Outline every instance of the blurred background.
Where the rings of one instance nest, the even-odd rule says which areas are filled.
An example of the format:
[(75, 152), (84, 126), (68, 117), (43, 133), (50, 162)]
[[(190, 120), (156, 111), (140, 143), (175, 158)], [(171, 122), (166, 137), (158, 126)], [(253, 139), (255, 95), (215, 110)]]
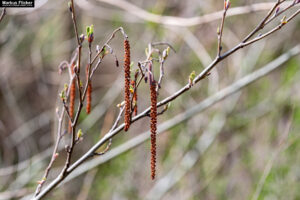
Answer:
[[(114, 199), (118, 200), (149, 199), (178, 199), (183, 200), (206, 199), (210, 200), (221, 199), (268, 199), (300, 199), (300, 134), (300, 91), (300, 59), (299, 55), (292, 58), (279, 69), (200, 113), (195, 114), (191, 118), (168, 129), (157, 137), (157, 177), (153, 182), (150, 178), (150, 140), (138, 145), (112, 159), (102, 160), (94, 168), (91, 161), (86, 163), (93, 169), (85, 168), (65, 184), (54, 190), (46, 199)], [(65, 60), (69, 61), (77, 45), (67, 0), (37, 1), (35, 9), (7, 9), (7, 13), (0, 25), (0, 199), (24, 199), (34, 191), (50, 159), (56, 135), (57, 125), (56, 108), (61, 106), (58, 94), (68, 80), (68, 73), (58, 74), (58, 65)], [(96, 44), (103, 45), (114, 29), (122, 26), (129, 37), (133, 64), (146, 59), (145, 49), (150, 42), (169, 42), (175, 49), (177, 53), (171, 52), (165, 64), (165, 76), (159, 95), (159, 101), (174, 93), (187, 83), (189, 75), (193, 70), (198, 74), (215, 58), (217, 46), (217, 28), (220, 23), (220, 14), (215, 12), (223, 10), (223, 1), (205, 0), (143, 0), (137, 1), (75, 0), (79, 33), (85, 33), (85, 27), (94, 23), (94, 53)], [(264, 66), (299, 43), (300, 39), (300, 18), (297, 17), (282, 29), (267, 38), (236, 52), (214, 68), (210, 76), (196, 85), (189, 91), (172, 102), (168, 111), (158, 117), (158, 124), (170, 120), (248, 74)], [(123, 101), (123, 74), (122, 67), (116, 68), (113, 56), (108, 55), (93, 77), (92, 111), (90, 115), (82, 112), (79, 126), (85, 134), (83, 141), (76, 146), (74, 160), (84, 153), (110, 129), (118, 113), (116, 105)], [(252, 31), (272, 6), (271, 1), (246, 0), (242, 1), (232, 0), (231, 8), (241, 7), (241, 13), (226, 17), (223, 39), (223, 52), (237, 45), (248, 33)], [(123, 144), (149, 130), (149, 118), (144, 118), (132, 125), (128, 133), (122, 132), (113, 138), (111, 151)], [(59, 156), (55, 162), (46, 184), (56, 177), (64, 163), (66, 154), (64, 148), (68, 141), (65, 137), (61, 142)], [(138, 90), (138, 107), (139, 113), (150, 105), (149, 88), (148, 84), (142, 83)], [(110, 45), (123, 65), (123, 37), (118, 33)], [(267, 26), (262, 32), (266, 32), (279, 23), (281, 16)], [(85, 42), (83, 49), (83, 63), (87, 63), (87, 47)], [(193, 17), (203, 16), (211, 13), (215, 13), (204, 20), (195, 21)], [(287, 17), (296, 11), (299, 7), (286, 12)], [(176, 18), (163, 18), (159, 16), (173, 16)]]

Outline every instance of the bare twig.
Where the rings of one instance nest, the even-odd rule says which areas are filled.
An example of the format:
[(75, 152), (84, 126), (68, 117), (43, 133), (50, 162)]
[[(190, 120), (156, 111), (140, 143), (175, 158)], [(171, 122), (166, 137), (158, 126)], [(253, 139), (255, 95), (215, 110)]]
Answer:
[[(194, 26), (207, 23), (221, 19), (223, 14), (223, 10), (216, 12), (197, 17), (185, 18), (178, 17), (172, 16), (163, 16), (146, 11), (127, 1), (123, 0), (116, 0), (112, 1), (108, 0), (97, 0), (97, 1), (109, 4), (122, 9), (131, 14), (139, 18), (144, 20), (149, 21), (160, 24), (175, 26), (186, 27)], [(269, 9), (274, 6), (274, 2), (262, 2), (264, 3), (259, 3), (246, 6), (232, 8), (228, 11), (227, 16), (233, 16), (260, 11), (264, 11)], [(289, 1), (285, 3), (288, 4), (294, 1)]]
[[(120, 120), (124, 110), (124, 106), (123, 105), (120, 109), (119, 113), (112, 127), (108, 133), (112, 132), (117, 126)], [(105, 149), (104, 151), (100, 152), (95, 152), (94, 155), (103, 155), (108, 151), (111, 146), (112, 142), (112, 138), (110, 138), (108, 144)]]
[[(220, 57), (222, 48), (222, 40), (224, 25), (226, 14), (228, 9), (226, 4), (224, 7), (224, 9), (223, 13), (220, 27), (219, 27), (217, 32), (218, 36), (218, 48), (217, 50), (218, 54), (217, 52), (218, 57)], [(225, 0), (224, 0), (224, 2), (228, 2)]]
[(265, 182), (271, 170), (274, 163), (274, 162), (280, 153), (284, 148), (286, 145), (286, 141), (290, 131), (290, 129), (292, 122), (293, 110), (289, 117), (287, 124), (286, 123), (285, 128), (282, 139), (278, 145), (277, 149), (275, 149), (265, 167), (262, 175), (259, 181), (251, 200), (256, 200), (258, 199)]
[(6, 8), (4, 8), (3, 7), (2, 12), (0, 16), (0, 24), (6, 14)]
[(252, 36), (265, 26), (265, 22), (269, 19), (272, 14), (276, 9), (282, 2), (283, 1), (278, 0), (277, 1), (274, 5), (270, 10), (268, 13), (253, 31), (248, 35), (247, 35), (243, 41), (243, 43), (244, 43), (249, 40)]

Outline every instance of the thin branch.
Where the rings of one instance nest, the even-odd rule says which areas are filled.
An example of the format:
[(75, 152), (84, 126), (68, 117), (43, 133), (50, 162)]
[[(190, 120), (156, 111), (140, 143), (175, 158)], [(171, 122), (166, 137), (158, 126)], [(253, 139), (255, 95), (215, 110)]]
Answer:
[(154, 42), (150, 44), (153, 46), (157, 46), (164, 45), (170, 47), (174, 52), (175, 54), (176, 52), (176, 51), (174, 47), (170, 44), (167, 42)]
[[(280, 67), (284, 67), (283, 63), (285, 63), (293, 57), (300, 54), (300, 45), (297, 45), (271, 62), (257, 70), (249, 74), (211, 96), (194, 106), (170, 119), (162, 123), (158, 127), (157, 134), (167, 133), (167, 129), (168, 130), (177, 125), (189, 119), (197, 114), (202, 112), (210, 107), (232, 95), (246, 87), (250, 84), (269, 74)], [(106, 154), (101, 157), (91, 160), (83, 164), (75, 170), (74, 169), (78, 163), (74, 163), (70, 169), (74, 172), (62, 183), (65, 183), (75, 178), (81, 174), (122, 154), (140, 145), (148, 140), (150, 135), (150, 131), (146, 131), (133, 138), (113, 149)], [(112, 137), (117, 134), (121, 130), (117, 129), (107, 137)], [(102, 140), (97, 143), (102, 143), (105, 139)], [(124, 127), (124, 124), (120, 125)]]
[(2, 11), (0, 18), (0, 24), (6, 14), (6, 8), (3, 8)]
[(265, 22), (269, 19), (272, 14), (276, 9), (282, 2), (279, 1), (281, 0), (277, 0), (277, 1), (274, 5), (270, 10), (266, 16), (258, 25), (249, 35), (247, 35), (243, 41), (243, 43), (244, 43), (250, 39), (251, 37), (265, 26)]
[(77, 44), (80, 46), (81, 45), (78, 33), (78, 31), (76, 17), (74, 6), (74, 0), (71, 0), (71, 6), (70, 4), (71, 8), (71, 14), (73, 22), (74, 29), (77, 42)]
[[(120, 109), (119, 113), (112, 127), (108, 133), (112, 132), (117, 126), (120, 120), (123, 113), (125, 107), (123, 105)], [(108, 144), (104, 150), (105, 151), (99, 152), (94, 152), (94, 155), (103, 155), (108, 151), (112, 144), (112, 138), (110, 138)]]
[(105, 48), (111, 41), (115, 36), (115, 35), (117, 32), (121, 32), (121, 34), (122, 34), (124, 38), (128, 38), (128, 37), (124, 31), (125, 30), (121, 27), (120, 27), (116, 29), (115, 29), (109, 38), (99, 51), (97, 53), (94, 57), (90, 63), (91, 63), (91, 65), (93, 64), (99, 55), (103, 52)]
[[(220, 57), (222, 48), (222, 41), (223, 31), (224, 25), (226, 14), (228, 9), (225, 6), (224, 9), (223, 14), (220, 27), (218, 29), (218, 48), (217, 50), (218, 54), (217, 52), (218, 57)], [(226, 0), (225, 1), (226, 3)]]
[[(128, 13), (146, 21), (148, 21), (160, 24), (167, 25), (185, 27), (196, 26), (202, 24), (209, 23), (221, 19), (223, 14), (223, 10), (216, 12), (197, 17), (185, 18), (178, 17), (172, 16), (164, 16), (152, 13), (149, 12), (127, 1), (123, 0), (113, 0), (115, 1), (107, 0), (96, 0), (101, 2), (120, 8), (124, 10)], [(246, 6), (232, 8), (228, 11), (227, 16), (232, 16), (255, 12), (268, 10), (274, 6), (274, 2), (262, 2), (264, 3), (259, 3)], [(293, 1), (289, 1), (285, 3), (290, 3)]]
[[(59, 144), (63, 135), (61, 134), (62, 130), (62, 125), (65, 113), (65, 111), (68, 111), (64, 105), (61, 112), (61, 113), (59, 116), (58, 123), (58, 127), (57, 132), (56, 139), (51, 159), (46, 169), (42, 179), (39, 183), (37, 187), (35, 192), (35, 196), (36, 196), (40, 193), (43, 186), (47, 179), (53, 164), (55, 160), (58, 149)], [(71, 87), (69, 87), (68, 88), (66, 96), (66, 99), (68, 99), (70, 93)], [(70, 86), (73, 81), (74, 78), (75, 77), (69, 74), (71, 77), (70, 76), (69, 86)], [(72, 62), (69, 66), (69, 69), (72, 64)]]
[[(272, 17), (266, 21), (264, 26), (265, 26), (275, 19), (275, 18), (279, 16), (291, 8), (295, 6), (296, 6), (295, 2), (292, 2), (290, 5), (285, 8), (281, 10), (276, 13), (276, 10), (275, 12), (273, 16), (274, 17)], [(279, 10), (279, 5), (276, 9), (278, 8)]]
[(256, 200), (258, 199), (265, 182), (271, 170), (274, 163), (274, 162), (280, 153), (284, 148), (286, 140), (289, 134), (291, 125), (293, 120), (292, 119), (293, 114), (291, 113), (288, 119), (288, 121), (285, 127), (284, 134), (283, 132), (283, 137), (281, 142), (272, 154), (264, 169), (263, 173), (259, 181), (251, 200)]

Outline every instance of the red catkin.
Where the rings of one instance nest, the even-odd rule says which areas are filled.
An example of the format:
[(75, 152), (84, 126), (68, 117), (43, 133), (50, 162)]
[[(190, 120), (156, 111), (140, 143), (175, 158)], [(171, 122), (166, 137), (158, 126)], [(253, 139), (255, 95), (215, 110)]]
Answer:
[[(87, 91), (87, 95), (86, 99), (87, 98), (86, 108), (86, 112), (88, 115), (91, 111), (91, 107), (92, 95), (92, 85), (91, 80), (88, 85)], [(87, 65), (86, 68), (86, 79), (88, 82), (89, 70), (89, 65)]]
[[(69, 114), (72, 119), (74, 112), (74, 108), (75, 100), (76, 90), (75, 79), (74, 79), (71, 84), (70, 89), (70, 95), (69, 110)], [(69, 123), (68, 132), (71, 133), (72, 131), (71, 121), (69, 121)], [(73, 64), (72, 63), (71, 68), (72, 76), (74, 73), (74, 69), (75, 65)]]
[(152, 180), (155, 179), (156, 171), (156, 140), (157, 122), (157, 97), (156, 86), (156, 82), (154, 79), (151, 84), (150, 82), (150, 87), (151, 105), (151, 109), (150, 114), (151, 122), (150, 126), (151, 134), (151, 178)]
[(125, 93), (124, 97), (125, 103), (125, 110), (124, 119), (125, 125), (124, 130), (127, 131), (129, 130), (131, 119), (130, 112), (131, 108), (130, 97), (130, 47), (129, 42), (128, 40), (124, 40), (124, 52), (125, 50), (124, 59), (124, 75), (125, 80), (124, 89)]

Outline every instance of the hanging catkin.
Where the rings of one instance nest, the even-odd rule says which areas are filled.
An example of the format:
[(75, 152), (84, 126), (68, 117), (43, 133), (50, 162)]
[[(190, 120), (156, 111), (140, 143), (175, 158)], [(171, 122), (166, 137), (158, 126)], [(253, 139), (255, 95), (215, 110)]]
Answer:
[(130, 113), (131, 108), (130, 97), (130, 47), (128, 39), (124, 40), (124, 52), (125, 50), (124, 59), (124, 76), (125, 81), (124, 88), (125, 94), (124, 98), (125, 102), (125, 110), (124, 119), (125, 125), (124, 130), (127, 131), (129, 130), (131, 118)]
[(156, 82), (154, 79), (151, 84), (150, 82), (150, 86), (151, 104), (151, 109), (150, 113), (151, 121), (150, 127), (151, 133), (151, 175), (152, 181), (155, 177), (156, 171), (156, 139), (157, 121), (157, 97), (156, 86)]
[[(89, 114), (91, 110), (92, 93), (92, 85), (91, 80), (88, 84), (87, 91), (87, 95), (86, 99), (87, 97), (86, 104), (86, 113)], [(86, 68), (86, 81), (90, 80), (89, 79), (89, 65), (87, 65)]]
[[(73, 80), (70, 87), (70, 95), (69, 110), (69, 114), (72, 119), (74, 112), (74, 108), (75, 100), (76, 90), (75, 79), (73, 79)], [(72, 126), (71, 126), (72, 124), (70, 120), (69, 123), (68, 132), (71, 133), (72, 131)], [(74, 74), (74, 69), (75, 65), (73, 63), (71, 66), (71, 71), (73, 77)]]

